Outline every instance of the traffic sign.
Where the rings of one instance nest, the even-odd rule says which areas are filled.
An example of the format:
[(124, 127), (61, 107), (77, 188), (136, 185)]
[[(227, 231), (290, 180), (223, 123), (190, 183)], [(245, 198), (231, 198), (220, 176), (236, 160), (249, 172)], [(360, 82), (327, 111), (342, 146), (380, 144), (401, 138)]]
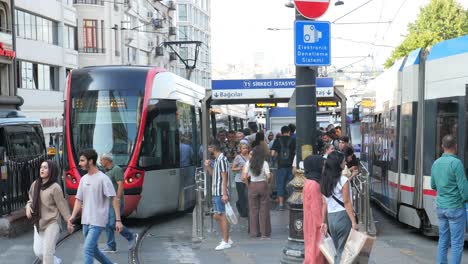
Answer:
[(329, 0), (294, 0), (295, 6), (299, 13), (303, 16), (309, 19), (316, 19), (323, 15), (327, 10), (329, 6)]
[(320, 21), (309, 21), (304, 20), (300, 21), (295, 21), (295, 44), (294, 48), (295, 56), (295, 66), (329, 66), (331, 63), (331, 50), (330, 52), (331, 45), (330, 26), (330, 22)]

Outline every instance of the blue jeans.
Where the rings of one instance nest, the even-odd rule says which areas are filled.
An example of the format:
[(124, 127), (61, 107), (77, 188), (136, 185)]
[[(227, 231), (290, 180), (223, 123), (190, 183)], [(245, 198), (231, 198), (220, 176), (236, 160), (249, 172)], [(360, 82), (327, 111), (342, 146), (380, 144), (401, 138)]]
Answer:
[[(115, 212), (113, 207), (112, 205), (109, 209), (109, 216), (108, 223), (106, 227), (107, 241), (107, 245), (109, 249), (111, 249), (116, 250), (115, 233), (116, 219)], [(130, 230), (124, 226), (120, 234), (129, 241), (129, 242), (133, 240), (134, 236), (133, 232), (128, 231)], [(123, 203), (121, 203), (120, 206), (120, 212), (123, 212)]]
[(437, 258), (437, 264), (444, 264), (448, 263), (447, 258), (447, 254), (449, 245), (451, 245), (451, 251), (450, 264), (457, 264), (461, 263), (462, 255), (463, 251), (465, 231), (466, 225), (466, 209), (464, 208), (447, 209), (437, 208), (437, 214), (439, 222), (439, 238)]
[(94, 264), (94, 258), (103, 264), (112, 264), (113, 262), (111, 261), (99, 250), (98, 245), (99, 236), (104, 229), (104, 227), (95, 226), (91, 225), (83, 225), (84, 243), (84, 264)]
[(286, 186), (288, 182), (292, 180), (293, 177), (292, 172), (292, 168), (279, 168), (276, 173), (276, 180), (277, 196), (284, 197), (285, 197), (287, 192), (286, 190)]

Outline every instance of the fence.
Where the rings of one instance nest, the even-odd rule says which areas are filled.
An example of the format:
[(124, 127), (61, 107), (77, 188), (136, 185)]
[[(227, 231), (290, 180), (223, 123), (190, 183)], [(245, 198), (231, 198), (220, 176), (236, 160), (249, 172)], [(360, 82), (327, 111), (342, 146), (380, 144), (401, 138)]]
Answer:
[(0, 216), (6, 215), (25, 206), (29, 198), (28, 192), (32, 183), (37, 177), (39, 173), (41, 162), (45, 160), (46, 156), (42, 155), (43, 156), (29, 157), (22, 156), (21, 158), (9, 157), (9, 160), (3, 163), (1, 167), (0, 188)]

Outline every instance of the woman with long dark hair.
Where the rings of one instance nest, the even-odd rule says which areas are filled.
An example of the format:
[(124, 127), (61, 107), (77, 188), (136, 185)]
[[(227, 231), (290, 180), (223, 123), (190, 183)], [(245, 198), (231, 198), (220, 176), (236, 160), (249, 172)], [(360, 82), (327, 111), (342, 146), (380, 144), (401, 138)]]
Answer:
[(59, 171), (57, 166), (52, 160), (48, 160), (41, 163), (39, 178), (32, 183), (29, 193), (29, 200), (25, 208), (27, 217), (32, 220), (34, 227), (34, 244), (33, 249), (36, 256), (41, 259), (43, 264), (56, 264), (61, 263), (61, 259), (54, 256), (56, 243), (59, 237), (61, 222), (61, 215), (66, 222), (70, 217), (70, 211), (60, 186), (57, 182)]
[(335, 246), (337, 253), (335, 257), (335, 263), (339, 263), (346, 242), (351, 229), (352, 228), (357, 230), (358, 226), (356, 222), (353, 208), (351, 202), (350, 188), (351, 188), (347, 177), (342, 175), (342, 171), (346, 165), (345, 155), (337, 151), (333, 151), (328, 155), (325, 163), (320, 186), (321, 188), (321, 192), (325, 197), (327, 204), (328, 227)]
[(304, 161), (304, 171), (306, 179), (304, 184), (303, 195), (304, 240), (305, 248), (305, 253), (304, 264), (321, 264), (325, 263), (324, 257), (320, 251), (319, 246), (323, 236), (326, 234), (327, 224), (322, 220), (326, 219), (326, 202), (320, 191), (320, 183), (324, 160), (323, 156), (319, 155), (310, 155)]
[(248, 184), (249, 217), (250, 233), (252, 238), (256, 237), (260, 234), (262, 238), (269, 238), (271, 234), (270, 209), (269, 202), (268, 183), (271, 179), (271, 175), (268, 163), (265, 160), (265, 153), (260, 145), (253, 148), (252, 158), (245, 164), (242, 176), (243, 181)]

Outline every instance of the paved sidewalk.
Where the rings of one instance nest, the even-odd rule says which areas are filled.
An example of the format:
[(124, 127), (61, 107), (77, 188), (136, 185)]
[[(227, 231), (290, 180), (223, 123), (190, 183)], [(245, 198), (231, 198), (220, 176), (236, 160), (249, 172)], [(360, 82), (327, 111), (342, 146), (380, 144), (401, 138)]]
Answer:
[(256, 239), (252, 239), (247, 232), (248, 227), (246, 218), (240, 218), (238, 224), (231, 227), (231, 238), (234, 242), (233, 247), (222, 251), (215, 251), (214, 248), (218, 245), (221, 240), (221, 235), (219, 234), (216, 222), (213, 222), (213, 232), (209, 232), (210, 226), (210, 218), (205, 216), (205, 227), (204, 240), (200, 243), (192, 243), (192, 218), (191, 214), (184, 215), (175, 220), (159, 224), (150, 229), (148, 233), (144, 236), (143, 245), (140, 251), (140, 260), (144, 263), (245, 263), (279, 263), (284, 245), (285, 245), (288, 233), (287, 226), (289, 214), (288, 211), (271, 211), (272, 227), (272, 232), (271, 239), (266, 240)]

